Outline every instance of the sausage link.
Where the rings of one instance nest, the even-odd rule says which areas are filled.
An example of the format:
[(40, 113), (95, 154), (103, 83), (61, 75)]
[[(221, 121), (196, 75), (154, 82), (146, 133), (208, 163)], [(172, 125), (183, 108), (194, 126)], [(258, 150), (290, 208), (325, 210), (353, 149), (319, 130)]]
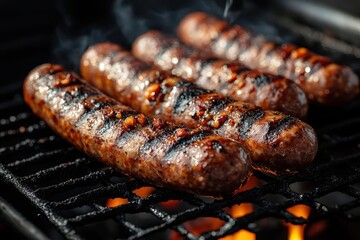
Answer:
[(214, 90), (224, 95), (240, 101), (252, 103), (264, 109), (275, 110), (297, 117), (302, 118), (306, 116), (308, 108), (307, 99), (301, 88), (294, 82), (283, 77), (262, 73), (255, 70), (251, 70), (244, 66), (237, 63), (210, 58), (201, 52), (186, 46), (182, 44), (174, 38), (165, 35), (158, 31), (150, 31), (137, 38), (133, 45), (132, 52), (135, 56), (166, 71), (190, 81), (205, 89)]
[(152, 67), (137, 59), (128, 52), (117, 45), (109, 43), (102, 43), (89, 48), (82, 57), (80, 68), (84, 78), (100, 89), (113, 96), (125, 104), (148, 116), (157, 116), (167, 120), (193, 128), (200, 126), (213, 130), (217, 134), (231, 138), (242, 143), (249, 150), (253, 160), (253, 166), (257, 169), (264, 172), (279, 174), (286, 172), (292, 172), (302, 168), (310, 163), (314, 158), (317, 151), (317, 140), (313, 129), (308, 125), (290, 116), (274, 111), (264, 111), (254, 105), (236, 101), (210, 90), (204, 90), (189, 82), (173, 76), (166, 72)]
[(296, 82), (304, 91), (310, 101), (325, 105), (339, 105), (349, 101), (357, 96), (359, 92), (359, 79), (349, 67), (336, 64), (328, 58), (316, 54), (305, 48), (299, 47), (289, 44), (279, 44), (269, 41), (262, 37), (253, 34), (237, 25), (231, 26), (226, 22), (201, 12), (197, 12), (188, 15), (182, 20), (178, 28), (178, 36), (184, 42), (195, 47), (208, 50), (214, 55), (225, 59), (237, 61), (253, 69), (257, 69), (260, 71), (283, 76)]
[(34, 69), (27, 77), (24, 84), (24, 94), (26, 103), (30, 106), (34, 113), (43, 119), (58, 134), (84, 152), (106, 164), (110, 165), (128, 175), (154, 184), (204, 195), (219, 196), (232, 193), (247, 180), (251, 167), (251, 161), (247, 153), (239, 143), (223, 137), (212, 134), (211, 132), (197, 129), (193, 130), (175, 126), (158, 119), (151, 120), (129, 108), (108, 97), (88, 84), (82, 81), (74, 74), (66, 71), (59, 65), (44, 64)]

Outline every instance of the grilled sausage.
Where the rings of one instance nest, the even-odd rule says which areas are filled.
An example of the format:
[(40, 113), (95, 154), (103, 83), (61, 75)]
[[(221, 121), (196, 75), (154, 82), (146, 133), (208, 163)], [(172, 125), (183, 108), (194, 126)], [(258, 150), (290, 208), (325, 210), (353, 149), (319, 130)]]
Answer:
[(40, 117), (57, 133), (83, 151), (105, 163), (131, 176), (159, 186), (169, 187), (200, 194), (217, 196), (234, 192), (248, 177), (251, 167), (250, 159), (247, 153), (239, 143), (211, 133), (211, 132), (197, 129), (191, 130), (169, 124), (159, 119), (150, 120), (144, 116), (106, 96), (88, 84), (83, 82), (74, 74), (66, 71), (59, 65), (44, 64), (34, 69), (27, 77), (24, 84), (24, 94), (26, 103), (30, 106), (34, 113)]
[(178, 29), (178, 36), (182, 41), (195, 47), (208, 50), (216, 56), (230, 60), (236, 60), (249, 67), (265, 72), (286, 77), (296, 82), (304, 91), (310, 100), (319, 104), (328, 105), (340, 105), (354, 98), (359, 92), (359, 79), (349, 67), (338, 65), (328, 58), (316, 54), (305, 48), (299, 47), (289, 44), (278, 44), (267, 40), (261, 36), (257, 36), (237, 25), (231, 26), (226, 22), (201, 12), (197, 12), (187, 15), (181, 22)]
[(295, 171), (304, 167), (313, 160), (317, 150), (317, 140), (313, 129), (308, 125), (290, 116), (274, 111), (264, 111), (254, 105), (236, 101), (210, 90), (204, 90), (191, 83), (150, 66), (137, 59), (128, 52), (117, 45), (109, 43), (102, 43), (89, 48), (84, 54), (81, 61), (80, 68), (84, 78), (100, 89), (113, 96), (125, 104), (148, 116), (158, 116), (166, 120), (192, 128), (200, 126), (210, 129), (220, 135), (231, 138), (242, 143), (249, 150), (253, 160), (253, 166), (260, 171), (278, 174)]
[(173, 74), (184, 78), (194, 83), (203, 88), (217, 91), (236, 100), (252, 103), (264, 109), (277, 110), (293, 116), (302, 118), (306, 116), (308, 108), (307, 99), (305, 94), (297, 84), (292, 81), (285, 78), (269, 74), (265, 74), (255, 70), (250, 70), (246, 67), (236, 63), (212, 58), (205, 56), (201, 52), (186, 46), (182, 44), (174, 38), (165, 35), (158, 31), (150, 31), (137, 38), (133, 45), (132, 52), (135, 56), (149, 63), (154, 64), (164, 70), (169, 71)]

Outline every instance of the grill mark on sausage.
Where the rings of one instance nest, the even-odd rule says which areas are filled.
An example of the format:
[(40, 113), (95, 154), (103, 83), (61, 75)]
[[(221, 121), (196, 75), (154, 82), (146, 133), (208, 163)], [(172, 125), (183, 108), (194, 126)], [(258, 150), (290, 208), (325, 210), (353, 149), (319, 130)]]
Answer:
[[(181, 81), (175, 86), (179, 87), (182, 91), (177, 98), (173, 107), (173, 112), (176, 114), (180, 113), (188, 103), (200, 95), (210, 93), (210, 91), (196, 87), (196, 86), (188, 82), (186, 82)], [(185, 86), (182, 88), (180, 87)]]
[[(114, 50), (110, 51), (107, 55), (112, 61), (117, 55), (118, 57), (119, 51), (119, 50)], [(122, 57), (118, 59), (118, 62), (122, 62), (123, 61), (123, 57)]]
[[(142, 72), (151, 68), (152, 67), (148, 65), (141, 62), (136, 59), (130, 54), (124, 54), (124, 55), (117, 59), (116, 60), (115, 62), (118, 63), (130, 63), (128, 64), (132, 65), (132, 71), (130, 71), (131, 76), (130, 74), (129, 78), (134, 78), (139, 74)], [(109, 58), (110, 56), (111, 62), (114, 62), (114, 59), (119, 55), (119, 51), (117, 55), (108, 55)]]
[(74, 103), (77, 103), (84, 100), (89, 97), (94, 96), (98, 94), (97, 91), (90, 89), (80, 85), (75, 85), (71, 86), (67, 89), (66, 90), (64, 94), (64, 100), (65, 100), (67, 105), (70, 105)]
[(224, 48), (224, 53), (226, 54), (228, 53), (230, 48), (235, 44), (238, 37), (238, 34), (235, 35), (230, 39), (227, 41), (226, 42), (226, 46)]
[(63, 99), (65, 100), (65, 105), (61, 110), (60, 108), (60, 113), (61, 115), (66, 114), (67, 110), (73, 106), (75, 104), (85, 100), (86, 99), (93, 96), (95, 96), (99, 93), (97, 91), (89, 89), (81, 85), (73, 85), (66, 89), (64, 93)]
[(167, 151), (164, 156), (164, 159), (165, 161), (172, 158), (175, 153), (180, 151), (188, 145), (205, 137), (211, 135), (211, 132), (207, 131), (202, 131), (200, 132), (196, 132), (189, 136), (189, 135), (182, 137), (176, 140), (176, 142), (171, 145)]
[[(52, 78), (56, 77), (54, 75), (57, 73), (64, 72), (62, 69), (60, 69), (54, 70), (52, 67), (50, 71), (48, 74), (49, 76), (44, 76), (42, 77), (42, 81), (44, 81), (46, 86), (47, 86), (52, 90), (47, 92), (46, 99), (47, 101), (51, 101), (61, 90), (62, 89), (59, 85), (59, 87), (55, 87), (53, 82), (46, 80), (51, 76)], [(75, 86), (82, 82), (80, 82), (80, 81), (74, 78), (65, 86), (68, 87)], [(72, 73), (68, 73), (66, 71), (65, 74), (70, 74)]]
[(233, 73), (236, 73), (239, 77), (239, 75), (250, 71), (249, 68), (248, 68), (244, 66), (237, 65), (231, 64), (227, 64), (227, 63), (223, 65), (230, 69)]
[(52, 88), (50, 92), (49, 90), (46, 95), (46, 101), (51, 101), (55, 96), (56, 98), (57, 94), (62, 90), (59, 88)]
[[(134, 73), (130, 76), (128, 77), (133, 78), (134, 78), (140, 74), (147, 70), (151, 70), (153, 67), (150, 65), (146, 65), (141, 62), (139, 62), (135, 61), (137, 62), (132, 63), (132, 71), (133, 69), (132, 73)], [(137, 65), (136, 63), (137, 63), (138, 63)], [(139, 63), (141, 63), (140, 65)]]
[(264, 86), (267, 85), (272, 82), (274, 78), (267, 76), (263, 74), (260, 74), (252, 78), (253, 82), (254, 80), (255, 86), (259, 88)]
[[(149, 126), (151, 124), (148, 120), (145, 125), (142, 127), (136, 127), (132, 129), (128, 129), (123, 132), (122, 134), (117, 137), (116, 142), (118, 146), (122, 146), (123, 145), (130, 139), (137, 136), (137, 133), (141, 131), (145, 128)], [(136, 114), (132, 115), (135, 116), (135, 115)], [(125, 128), (125, 126), (122, 127)]]
[[(211, 40), (210, 44), (210, 48), (213, 49), (215, 44), (220, 40), (222, 35), (223, 35), (223, 33), (229, 30), (231, 30), (231, 26), (229, 25), (227, 25), (227, 26), (218, 32), (217, 36), (213, 39)], [(210, 16), (207, 16), (207, 18), (210, 18)]]
[(108, 106), (117, 105), (115, 104), (117, 103), (112, 100), (107, 100), (103, 101), (100, 99), (98, 100), (95, 98), (88, 97), (83, 100), (82, 105), (84, 106), (84, 110), (83, 112), (76, 122), (75, 121), (74, 126), (81, 124), (81, 122), (85, 120), (95, 112), (104, 108)]
[(221, 99), (217, 99), (211, 100), (211, 106), (210, 106), (206, 109), (211, 112), (216, 112), (216, 111), (224, 109), (224, 107), (230, 103), (235, 102), (235, 100), (228, 98), (223, 98)]
[(273, 140), (280, 134), (292, 126), (296, 123), (297, 123), (297, 120), (288, 115), (285, 116), (285, 117), (275, 122), (270, 123), (269, 129), (265, 136), (265, 139), (270, 142)]
[(112, 54), (107, 56), (112, 60), (116, 58), (117, 58), (116, 61), (116, 63), (120, 63), (125, 62), (133, 59), (132, 58), (132, 57), (127, 54), (125, 54), (119, 58), (116, 57), (119, 56), (119, 52), (116, 53), (118, 54)]
[(155, 57), (155, 62), (156, 62), (160, 61), (163, 55), (167, 51), (173, 47), (173, 44), (171, 42), (167, 41), (163, 41), (160, 48), (159, 47), (159, 51)]
[(218, 59), (214, 57), (210, 57), (212, 58), (206, 58), (201, 61), (201, 69), (204, 69), (215, 62), (219, 60)]
[(121, 118), (116, 117), (116, 113), (113, 114), (113, 115), (105, 117), (104, 124), (98, 129), (97, 133), (99, 136), (103, 135), (103, 134), (117, 123), (122, 120), (123, 120), (128, 117), (135, 114), (133, 111), (121, 111)]
[(247, 138), (247, 133), (251, 128), (254, 123), (259, 120), (263, 117), (265, 113), (259, 108), (255, 108), (257, 109), (253, 109), (249, 110), (242, 115), (241, 117), (241, 121), (238, 125), (239, 133), (240, 136), (243, 140)]
[[(132, 69), (133, 71), (131, 72), (135, 73), (134, 76), (135, 76), (141, 72), (145, 70), (150, 68), (151, 66), (148, 65), (143, 63), (144, 62), (139, 61), (133, 57), (130, 53), (127, 53), (118, 60), (116, 60), (116, 63), (126, 63), (132, 66), (131, 70)], [(114, 59), (113, 57), (112, 59)]]
[(119, 119), (114, 116), (110, 116), (112, 117), (107, 117), (104, 121), (103, 125), (97, 130), (97, 135), (101, 136), (102, 135), (108, 130), (112, 127), (118, 122), (119, 122)]
[(164, 131), (157, 135), (148, 139), (148, 141), (144, 143), (140, 150), (141, 153), (145, 153), (150, 150), (156, 148), (156, 146), (162, 142), (163, 142), (164, 138), (168, 138), (170, 135), (174, 134), (174, 131), (178, 128), (176, 127), (172, 127), (164, 129)]

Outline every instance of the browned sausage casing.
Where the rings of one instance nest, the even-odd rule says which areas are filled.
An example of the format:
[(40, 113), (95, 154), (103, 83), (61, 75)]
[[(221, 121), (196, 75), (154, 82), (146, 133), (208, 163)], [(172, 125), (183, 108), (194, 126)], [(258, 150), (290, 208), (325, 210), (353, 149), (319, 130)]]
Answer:
[(66, 71), (59, 65), (44, 64), (34, 69), (27, 77), (24, 84), (24, 94), (26, 103), (30, 106), (34, 113), (40, 117), (58, 134), (88, 154), (111, 166), (133, 177), (161, 186), (169, 187), (204, 195), (218, 196), (234, 192), (248, 177), (251, 167), (250, 159), (247, 153), (239, 143), (203, 130), (191, 130), (174, 126), (159, 119), (150, 120), (144, 116), (106, 96), (88, 84), (83, 82), (74, 74)]
[(288, 115), (273, 111), (264, 111), (254, 105), (236, 101), (210, 90), (204, 90), (189, 82), (173, 76), (166, 72), (152, 67), (137, 59), (118, 45), (109, 43), (102, 43), (89, 48), (83, 55), (80, 66), (84, 78), (102, 90), (118, 99), (125, 104), (148, 116), (157, 116), (167, 120), (193, 128), (200, 126), (212, 129), (215, 133), (241, 142), (249, 150), (253, 160), (253, 166), (263, 172), (280, 173), (295, 171), (307, 165), (313, 160), (317, 150), (317, 139), (313, 130), (310, 126)]
[(299, 47), (289, 44), (277, 44), (260, 36), (257, 36), (237, 25), (231, 26), (226, 22), (204, 13), (200, 12), (187, 15), (181, 22), (178, 29), (178, 35), (180, 39), (186, 43), (198, 48), (209, 50), (214, 55), (226, 59), (239, 61), (249, 67), (260, 71), (283, 76), (295, 81), (304, 91), (309, 99), (320, 104), (329, 105), (338, 105), (353, 99), (359, 92), (359, 79), (349, 67), (336, 64), (328, 58), (316, 54), (305, 48)]
[(255, 70), (250, 70), (246, 67), (237, 63), (210, 58), (201, 52), (181, 44), (176, 38), (172, 38), (158, 31), (150, 31), (137, 38), (133, 45), (132, 52), (135, 56), (149, 63), (157, 66), (164, 70), (169, 71), (173, 74), (184, 78), (192, 82), (205, 89), (214, 90), (223, 94), (236, 100), (252, 103), (264, 109), (276, 110), (293, 116), (302, 118), (306, 116), (308, 108), (306, 95), (298, 85), (292, 81), (282, 77), (269, 74), (265, 74)]

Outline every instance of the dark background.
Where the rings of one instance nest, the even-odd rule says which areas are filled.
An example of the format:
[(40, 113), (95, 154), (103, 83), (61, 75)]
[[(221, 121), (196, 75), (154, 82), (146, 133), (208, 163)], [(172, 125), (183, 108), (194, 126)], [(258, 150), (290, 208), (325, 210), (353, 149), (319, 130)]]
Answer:
[(30, 1), (0, 0), (0, 63), (1, 77), (0, 84), (22, 81), (28, 72), (37, 65), (47, 62), (56, 62), (76, 70), (77, 64), (84, 49), (92, 43), (106, 40), (119, 42), (128, 47), (137, 35), (150, 28), (156, 28), (164, 30), (175, 29), (178, 19), (191, 10), (189, 6), (221, 15), (225, 1), (207, 1), (203, 0), (195, 1), (186, 0), (176, 1), (153, 0), (147, 1), (129, 0), (77, 1), (63, 0), (53, 1), (42, 0)]
[[(58, 0), (50, 1), (42, 0), (28, 1), (0, 0), (0, 68), (1, 74), (0, 87), (6, 83), (21, 82), (29, 71), (37, 65), (47, 62), (53, 62), (62, 64), (69, 68), (76, 70), (81, 55), (85, 48), (96, 42), (105, 41), (114, 41), (128, 47), (138, 35), (149, 29), (154, 28), (173, 33), (178, 22), (186, 13), (196, 10), (203, 10), (219, 16), (224, 16), (226, 0), (145, 0), (119, 0), (85, 1)], [(278, 1), (270, 1), (262, 0), (250, 1), (234, 0), (230, 13), (225, 17), (232, 22), (238, 19), (247, 21), (250, 29), (255, 24), (255, 30), (279, 41), (297, 42), (297, 38), (290, 38), (282, 39), (278, 31), (273, 29), (262, 14), (256, 14), (260, 8), (266, 11), (272, 11)], [(324, 3), (328, 6), (337, 10), (348, 12), (354, 16), (360, 16), (360, 2), (355, 0), (320, 0), (315, 3)], [(280, 15), (287, 15), (290, 11), (280, 11)], [(315, 23), (308, 15), (303, 18)], [(328, 20), (334, 16), (328, 16), (324, 13)], [(320, 12), (316, 17), (322, 16)]]

